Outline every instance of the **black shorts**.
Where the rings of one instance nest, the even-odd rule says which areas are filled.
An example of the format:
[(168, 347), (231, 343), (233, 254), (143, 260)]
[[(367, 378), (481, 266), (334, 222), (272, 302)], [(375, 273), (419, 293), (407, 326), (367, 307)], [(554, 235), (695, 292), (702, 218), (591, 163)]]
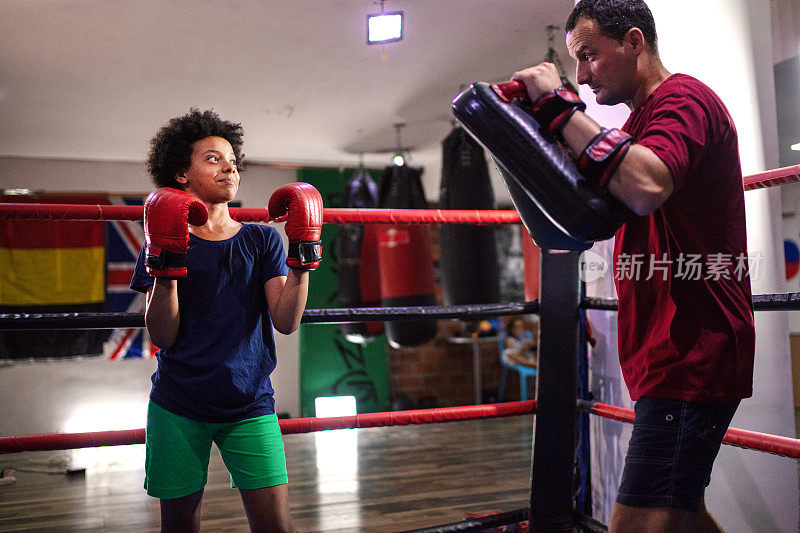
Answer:
[(701, 404), (654, 398), (640, 398), (635, 405), (635, 422), (626, 457), (621, 483), (616, 502), (635, 507), (670, 507), (696, 511), (706, 487), (710, 482), (711, 469), (725, 433), (740, 402), (720, 404)]

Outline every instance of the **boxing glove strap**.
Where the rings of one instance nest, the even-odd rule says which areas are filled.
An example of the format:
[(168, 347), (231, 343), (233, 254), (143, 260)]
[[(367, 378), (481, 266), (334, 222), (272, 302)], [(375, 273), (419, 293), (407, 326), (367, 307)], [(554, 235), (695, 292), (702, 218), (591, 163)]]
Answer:
[(580, 155), (577, 162), (577, 168), (586, 179), (595, 184), (602, 190), (606, 189), (611, 178), (619, 166), (633, 141), (632, 137), (623, 131), (616, 128), (602, 130), (587, 145)]
[(186, 254), (170, 251), (161, 247), (153, 245), (148, 245), (146, 249), (145, 266), (151, 269), (161, 270), (169, 268), (186, 268)]
[(287, 252), (288, 258), (296, 260), (299, 264), (304, 265), (320, 262), (322, 257), (322, 248), (321, 241), (302, 241), (298, 243), (289, 243)]
[(579, 110), (584, 112), (586, 105), (575, 93), (563, 86), (555, 90), (540, 97), (533, 105), (531, 112), (532, 116), (539, 122), (539, 124), (555, 135), (559, 134), (561, 129), (575, 112)]

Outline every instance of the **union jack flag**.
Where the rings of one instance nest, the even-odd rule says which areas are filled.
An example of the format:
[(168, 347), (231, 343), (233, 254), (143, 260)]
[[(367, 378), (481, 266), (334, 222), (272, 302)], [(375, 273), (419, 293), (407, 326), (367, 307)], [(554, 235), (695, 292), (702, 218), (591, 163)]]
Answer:
[[(129, 285), (141, 246), (144, 241), (144, 233), (142, 221), (112, 221), (106, 223), (106, 261), (107, 267), (106, 280), (107, 284), (106, 297), (108, 312), (119, 312), (143, 313), (145, 308), (145, 295), (129, 289)], [(153, 358), (157, 349), (151, 342), (146, 329), (130, 328), (132, 329), (114, 329), (104, 344), (104, 357), (113, 360), (136, 358)], [(143, 205), (143, 197), (109, 196), (109, 202), (114, 205)]]

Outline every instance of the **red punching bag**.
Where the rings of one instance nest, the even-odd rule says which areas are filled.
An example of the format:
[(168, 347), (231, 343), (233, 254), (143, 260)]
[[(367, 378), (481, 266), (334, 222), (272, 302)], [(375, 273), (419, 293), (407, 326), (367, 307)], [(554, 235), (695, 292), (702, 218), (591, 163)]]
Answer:
[[(436, 304), (432, 249), (429, 228), (423, 225), (378, 225), (377, 232), (381, 304), (388, 307), (431, 306)], [(389, 166), (382, 174), (379, 203), (382, 208), (405, 209), (426, 208), (420, 172), (406, 166)], [(433, 320), (386, 321), (385, 328), (388, 342), (394, 348), (418, 346), (435, 338), (437, 331), (437, 322)]]

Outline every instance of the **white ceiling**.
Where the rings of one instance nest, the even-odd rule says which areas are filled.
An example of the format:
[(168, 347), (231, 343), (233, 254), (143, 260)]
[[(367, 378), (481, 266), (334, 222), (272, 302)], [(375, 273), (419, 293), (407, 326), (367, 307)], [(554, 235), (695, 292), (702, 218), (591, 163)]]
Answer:
[[(439, 165), (440, 143), (451, 128), (450, 100), (469, 82), (506, 80), (515, 70), (541, 61), (547, 50), (546, 25), (563, 25), (573, 3), (569, 0), (386, 0), (385, 9), (405, 11), (405, 40), (382, 46), (366, 45), (365, 16), (381, 8), (371, 0), (201, 0), (0, 0), (0, 156), (143, 161), (150, 136), (170, 117), (185, 113), (191, 106), (214, 109), (226, 118), (244, 124), (245, 151), (248, 161), (355, 166), (364, 151), (366, 164), (386, 165), (397, 142), (393, 123), (407, 123), (400, 136), (415, 166)], [(556, 33), (556, 49), (567, 69), (572, 69), (562, 30)]]

